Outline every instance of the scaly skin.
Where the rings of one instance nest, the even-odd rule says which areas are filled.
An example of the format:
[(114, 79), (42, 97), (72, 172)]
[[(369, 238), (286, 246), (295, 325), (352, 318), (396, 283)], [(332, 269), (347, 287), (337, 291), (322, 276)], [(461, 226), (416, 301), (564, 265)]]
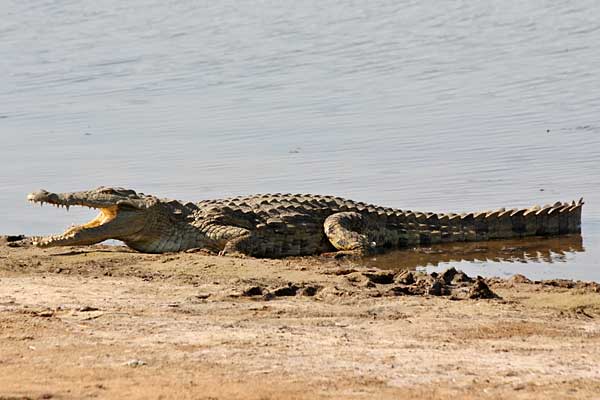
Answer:
[(100, 209), (100, 214), (90, 223), (70, 228), (63, 234), (34, 239), (34, 244), (41, 247), (87, 245), (110, 239), (120, 240), (139, 252), (156, 253), (201, 249), (222, 254), (238, 254), (273, 258), (334, 252), (360, 255), (382, 249), (450, 242), (472, 241), (580, 233), (582, 202), (560, 203), (527, 209), (500, 210), (462, 214), (442, 214), (418, 212), (381, 207), (331, 196), (292, 194), (270, 194), (215, 200), (206, 200), (195, 204), (163, 199), (126, 189), (101, 187), (90, 191), (63, 193), (35, 192), (28, 195), (28, 201), (65, 206), (85, 206)]

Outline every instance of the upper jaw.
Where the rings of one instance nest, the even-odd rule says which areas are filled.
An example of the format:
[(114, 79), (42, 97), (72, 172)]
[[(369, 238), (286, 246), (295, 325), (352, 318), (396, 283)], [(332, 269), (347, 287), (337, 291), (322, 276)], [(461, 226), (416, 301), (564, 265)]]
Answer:
[(139, 208), (143, 205), (141, 201), (111, 194), (92, 191), (58, 193), (54, 193), (43, 190), (30, 193), (27, 197), (28, 201), (41, 204), (48, 203), (57, 206), (63, 206), (68, 209), (71, 206), (83, 206), (91, 208), (108, 208), (123, 205)]
[(28, 201), (34, 203), (40, 203), (40, 205), (47, 203), (52, 204), (56, 206), (63, 206), (67, 207), (71, 205), (60, 196), (54, 193), (47, 192), (47, 191), (42, 189), (42, 190), (35, 192), (30, 193), (26, 196)]

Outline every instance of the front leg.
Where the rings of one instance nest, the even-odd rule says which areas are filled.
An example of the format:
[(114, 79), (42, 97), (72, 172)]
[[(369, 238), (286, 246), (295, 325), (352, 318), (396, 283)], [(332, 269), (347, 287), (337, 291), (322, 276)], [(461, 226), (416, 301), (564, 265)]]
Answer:
[(253, 256), (256, 257), (277, 258), (283, 256), (282, 250), (282, 246), (286, 240), (286, 235), (281, 233), (276, 232), (265, 227), (259, 227), (258, 229), (252, 230), (248, 230), (235, 236), (230, 237), (225, 244), (222, 251), (218, 254), (223, 255), (239, 257)]
[(237, 236), (230, 238), (225, 244), (223, 248), (219, 253), (220, 256), (229, 256), (243, 258), (247, 256), (251, 255), (251, 248), (252, 250), (251, 242), (252, 240), (250, 230)]
[(220, 253), (222, 255), (229, 255), (241, 257), (247, 256), (271, 258), (278, 258), (288, 256), (294, 256), (306, 254), (313, 254), (318, 246), (313, 243), (316, 238), (320, 242), (321, 234), (320, 229), (314, 229), (313, 233), (308, 225), (298, 228), (293, 225), (289, 225), (277, 220), (271, 220), (264, 224), (257, 225), (255, 229), (247, 230), (229, 238)]
[(244, 245), (251, 235), (251, 230), (242, 227), (231, 225), (227, 225), (216, 223), (209, 223), (211, 224), (206, 224), (201, 227), (203, 234), (209, 241), (211, 245), (210, 250), (215, 250), (219, 255), (240, 256), (249, 255), (248, 246)]

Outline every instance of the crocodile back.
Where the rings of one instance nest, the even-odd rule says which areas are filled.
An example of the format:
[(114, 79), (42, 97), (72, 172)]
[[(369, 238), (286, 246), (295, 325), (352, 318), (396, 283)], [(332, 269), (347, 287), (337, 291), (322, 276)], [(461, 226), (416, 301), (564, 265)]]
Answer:
[(230, 198), (200, 201), (197, 205), (204, 215), (229, 213), (234, 214), (252, 214), (259, 222), (265, 222), (270, 219), (279, 218), (286, 220), (292, 218), (312, 218), (321, 222), (330, 215), (338, 212), (349, 211), (359, 212), (363, 214), (393, 212), (398, 212), (402, 210), (380, 207), (370, 204), (350, 200), (335, 196), (304, 194), (286, 194), (276, 193), (274, 194), (260, 194), (249, 196), (241, 196)]

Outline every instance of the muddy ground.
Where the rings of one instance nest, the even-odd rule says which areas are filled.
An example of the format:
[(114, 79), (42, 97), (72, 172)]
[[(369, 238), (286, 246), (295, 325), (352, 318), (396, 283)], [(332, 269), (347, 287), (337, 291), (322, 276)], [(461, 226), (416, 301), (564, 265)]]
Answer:
[(452, 270), (436, 276), (369, 268), (356, 261), (319, 258), (300, 258), (281, 260), (239, 259), (191, 253), (152, 255), (135, 253), (123, 247), (107, 246), (41, 249), (5, 241), (0, 239), (0, 399), (133, 399), (397, 399), (504, 398), (527, 399), (600, 398), (600, 285), (567, 281), (531, 282), (519, 275), (508, 280), (471, 278)]

